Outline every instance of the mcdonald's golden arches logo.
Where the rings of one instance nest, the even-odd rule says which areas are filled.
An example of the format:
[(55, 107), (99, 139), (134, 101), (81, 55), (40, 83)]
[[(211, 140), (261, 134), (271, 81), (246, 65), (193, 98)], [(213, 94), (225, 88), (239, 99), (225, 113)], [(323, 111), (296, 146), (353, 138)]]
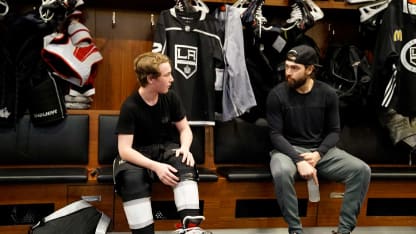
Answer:
[(401, 29), (396, 29), (393, 34), (393, 40), (394, 42), (401, 41), (403, 40), (402, 31)]

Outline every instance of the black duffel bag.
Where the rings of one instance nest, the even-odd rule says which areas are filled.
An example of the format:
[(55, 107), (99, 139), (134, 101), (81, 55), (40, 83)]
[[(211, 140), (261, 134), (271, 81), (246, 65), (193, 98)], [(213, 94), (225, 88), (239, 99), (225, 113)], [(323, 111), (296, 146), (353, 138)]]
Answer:
[(29, 234), (105, 234), (111, 221), (110, 218), (89, 203), (83, 200), (79, 200), (68, 205), (58, 210), (47, 216), (29, 229)]

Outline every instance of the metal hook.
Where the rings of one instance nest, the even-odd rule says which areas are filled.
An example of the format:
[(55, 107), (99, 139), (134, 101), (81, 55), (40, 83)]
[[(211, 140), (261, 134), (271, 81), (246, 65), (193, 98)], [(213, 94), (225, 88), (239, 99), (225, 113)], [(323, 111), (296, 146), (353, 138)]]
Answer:
[(154, 14), (151, 14), (150, 17), (150, 21), (151, 27), (154, 27), (155, 25)]
[(116, 24), (116, 11), (113, 11), (112, 14), (112, 27), (114, 28)]
[(332, 36), (336, 35), (335, 34), (335, 30), (332, 26), (332, 24), (328, 24), (328, 31), (331, 35)]

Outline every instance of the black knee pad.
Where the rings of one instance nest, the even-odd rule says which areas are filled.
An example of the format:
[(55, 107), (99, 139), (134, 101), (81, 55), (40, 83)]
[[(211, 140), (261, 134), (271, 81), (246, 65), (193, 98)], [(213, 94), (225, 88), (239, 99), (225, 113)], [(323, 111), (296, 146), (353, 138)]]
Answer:
[(184, 163), (182, 161), (182, 155), (179, 155), (177, 158), (174, 154), (173, 157), (170, 157), (169, 162), (169, 164), (176, 168), (178, 170), (177, 175), (180, 179), (180, 181), (184, 181), (189, 180), (198, 181), (199, 179), (198, 173), (195, 166), (193, 167), (188, 166)]
[(151, 181), (149, 176), (147, 170), (142, 168), (138, 168), (138, 170), (126, 170), (122, 171), (117, 175), (116, 180), (116, 191), (121, 197), (124, 202), (132, 200), (151, 196)]

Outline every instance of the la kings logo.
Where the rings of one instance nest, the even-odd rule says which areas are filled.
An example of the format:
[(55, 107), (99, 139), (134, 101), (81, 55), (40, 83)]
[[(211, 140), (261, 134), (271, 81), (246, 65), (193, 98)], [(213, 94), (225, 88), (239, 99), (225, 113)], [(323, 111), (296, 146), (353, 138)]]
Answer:
[(405, 44), (403, 47), (401, 51), (400, 58), (403, 65), (407, 70), (411, 72), (416, 73), (416, 39), (413, 39)]
[(198, 52), (198, 48), (196, 47), (185, 45), (175, 45), (175, 62), (174, 60), (175, 70), (176, 70), (186, 79), (188, 79), (193, 76), (196, 72), (198, 68), (197, 63)]

